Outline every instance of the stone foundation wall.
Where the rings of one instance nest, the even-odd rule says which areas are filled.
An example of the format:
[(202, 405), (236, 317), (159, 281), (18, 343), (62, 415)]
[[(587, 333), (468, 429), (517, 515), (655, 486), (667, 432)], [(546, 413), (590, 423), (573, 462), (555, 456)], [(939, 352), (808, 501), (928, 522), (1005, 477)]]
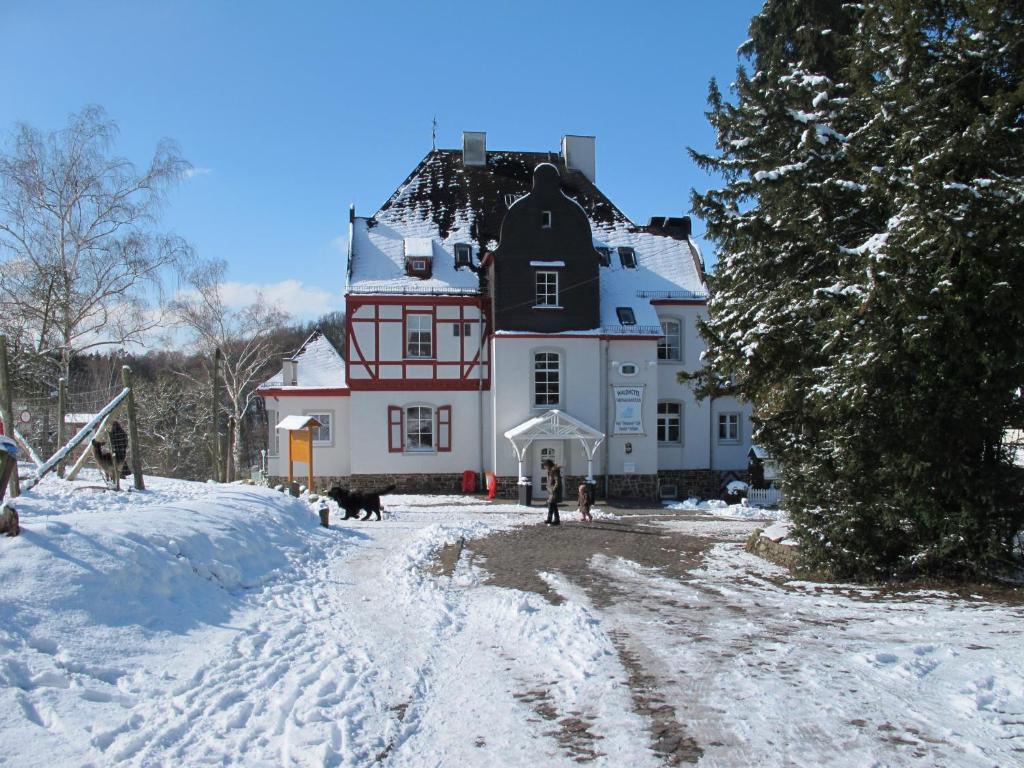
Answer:
[(660, 485), (675, 485), (677, 489), (677, 499), (685, 499), (696, 496), (701, 499), (718, 499), (724, 496), (724, 486), (733, 478), (734, 473), (715, 470), (699, 469), (701, 470), (660, 470), (658, 474)]
[[(607, 495), (604, 488), (604, 476), (596, 476), (595, 494), (597, 498), (616, 498), (655, 501), (660, 498), (659, 492), (661, 484), (673, 484), (677, 486), (679, 499), (696, 496), (702, 499), (723, 498), (725, 483), (735, 478), (736, 473), (713, 470), (663, 470), (656, 474), (608, 475)], [(422, 493), (455, 494), (461, 493), (462, 474), (428, 474), (401, 474), (354, 475), (345, 477), (319, 476), (314, 478), (316, 491), (325, 491), (335, 484), (353, 490), (371, 490), (396, 485), (396, 493)], [(503, 499), (518, 499), (518, 476), (498, 476), (497, 480), (496, 497)], [(563, 476), (564, 490), (563, 503), (576, 503), (578, 486), (585, 481), (585, 476)], [(269, 486), (288, 483), (285, 477), (272, 476), (268, 478)], [(478, 492), (486, 493), (482, 478), (478, 478)], [(300, 484), (304, 484), (304, 478), (296, 478)]]
[(625, 474), (621, 475), (608, 475), (608, 481), (607, 498), (611, 499), (616, 498), (633, 499), (653, 501), (657, 499), (658, 487), (658, 476), (649, 474)]
[[(375, 490), (394, 484), (396, 493), (429, 493), (446, 494), (461, 493), (462, 474), (428, 474), (416, 473), (408, 474), (354, 475), (345, 477), (316, 476), (314, 480), (316, 491), (324, 491), (335, 485), (352, 490)], [(287, 478), (271, 477), (267, 479), (271, 488), (279, 483), (287, 485)], [(299, 479), (303, 485), (305, 480)]]

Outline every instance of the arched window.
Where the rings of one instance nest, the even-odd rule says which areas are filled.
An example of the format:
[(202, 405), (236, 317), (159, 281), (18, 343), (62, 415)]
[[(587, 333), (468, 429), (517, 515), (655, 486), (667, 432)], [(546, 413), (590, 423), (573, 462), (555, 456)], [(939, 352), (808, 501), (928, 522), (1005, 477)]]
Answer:
[(540, 408), (552, 408), (558, 406), (561, 401), (561, 374), (560, 365), (561, 357), (558, 352), (548, 351), (534, 353), (533, 372), (534, 406)]
[(661, 325), (663, 334), (658, 343), (658, 360), (680, 361), (682, 358), (682, 326), (680, 320), (670, 319), (661, 319)]

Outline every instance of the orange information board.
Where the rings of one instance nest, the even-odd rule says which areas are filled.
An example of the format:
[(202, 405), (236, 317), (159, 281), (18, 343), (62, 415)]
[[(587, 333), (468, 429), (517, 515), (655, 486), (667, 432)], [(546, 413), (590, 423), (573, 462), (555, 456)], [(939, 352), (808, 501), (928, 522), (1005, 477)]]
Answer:
[(304, 418), (292, 416), (281, 421), (277, 428), (288, 429), (288, 483), (294, 482), (294, 462), (300, 462), (305, 463), (307, 468), (307, 488), (312, 492), (314, 475), (313, 464), (313, 430), (319, 427), (320, 423), (311, 417)]

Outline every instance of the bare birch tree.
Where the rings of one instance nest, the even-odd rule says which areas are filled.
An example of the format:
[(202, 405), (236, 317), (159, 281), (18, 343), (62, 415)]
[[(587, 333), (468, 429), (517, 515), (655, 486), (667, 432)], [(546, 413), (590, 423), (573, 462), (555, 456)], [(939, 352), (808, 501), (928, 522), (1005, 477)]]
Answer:
[(270, 372), (270, 368), (281, 352), (278, 345), (279, 330), (289, 319), (288, 313), (269, 304), (261, 294), (257, 293), (250, 304), (240, 308), (232, 308), (225, 300), (223, 288), (227, 267), (225, 262), (213, 259), (194, 266), (185, 276), (189, 290), (170, 303), (170, 308), (181, 324), (190, 332), (198, 346), (210, 360), (215, 349), (221, 349), (224, 390), (228, 403), (227, 413), (233, 426), (230, 438), (233, 460), (229, 464), (228, 481), (233, 480), (235, 471), (242, 465), (241, 431), (245, 415), (256, 388)]
[(21, 323), (36, 355), (59, 358), (62, 376), (67, 376), (72, 355), (91, 348), (137, 341), (160, 320), (150, 311), (151, 299), (160, 292), (162, 273), (189, 256), (190, 247), (179, 237), (154, 231), (166, 191), (191, 168), (171, 141), (161, 140), (148, 167), (140, 173), (129, 160), (111, 155), (118, 128), (97, 105), (72, 115), (66, 128), (46, 135), (26, 124), (17, 125), (9, 152), (0, 152), (0, 313)]

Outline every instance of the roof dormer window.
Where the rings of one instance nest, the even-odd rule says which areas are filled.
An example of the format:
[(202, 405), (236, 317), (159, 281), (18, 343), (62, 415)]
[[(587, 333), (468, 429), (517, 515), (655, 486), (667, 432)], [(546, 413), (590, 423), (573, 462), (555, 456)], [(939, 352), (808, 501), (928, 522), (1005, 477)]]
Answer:
[(611, 248), (600, 246), (595, 248), (598, 255), (600, 265), (605, 267), (610, 266), (611, 260)]
[(620, 261), (623, 268), (628, 268), (635, 269), (637, 265), (635, 250), (631, 247), (620, 246), (618, 250)]
[(458, 268), (465, 266), (470, 266), (472, 263), (472, 249), (469, 244), (459, 243), (454, 246), (455, 267)]
[(541, 227), (545, 229), (550, 229), (552, 226), (552, 215), (551, 211), (545, 210), (541, 212)]
[(617, 307), (616, 311), (619, 322), (622, 325), (635, 325), (636, 323), (635, 314), (633, 309), (629, 307)]
[(430, 278), (432, 270), (433, 245), (431, 238), (405, 238), (406, 271), (410, 276), (422, 278)]

